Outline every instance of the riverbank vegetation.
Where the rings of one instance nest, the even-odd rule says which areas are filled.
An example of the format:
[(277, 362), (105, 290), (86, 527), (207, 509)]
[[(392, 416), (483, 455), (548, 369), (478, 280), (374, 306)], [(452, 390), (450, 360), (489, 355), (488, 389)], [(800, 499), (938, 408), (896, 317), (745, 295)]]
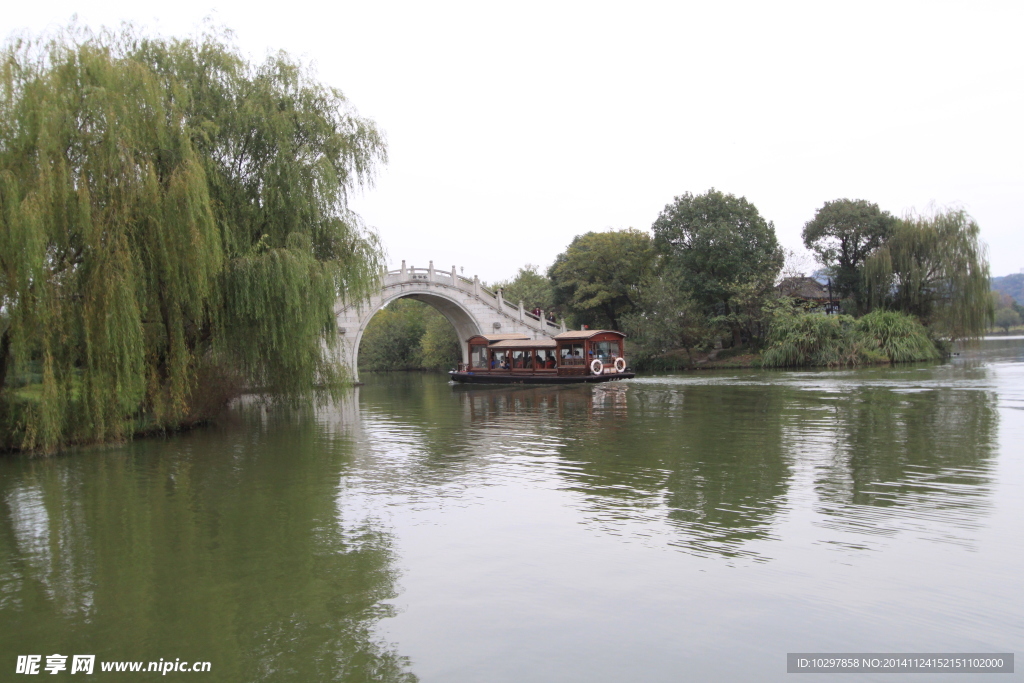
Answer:
[(337, 298), (360, 299), (375, 288), (384, 263), (379, 242), (347, 208), (347, 193), (371, 182), (376, 165), (386, 160), (384, 141), (372, 122), (358, 116), (339, 91), (318, 82), (309, 68), (279, 52), (259, 64), (249, 63), (221, 32), (186, 39), (153, 38), (131, 30), (94, 33), (74, 27), (43, 40), (13, 39), (0, 52), (0, 414), (0, 448), (49, 451), (66, 444), (118, 440), (140, 431), (173, 429), (200, 421), (244, 387), (261, 387), (288, 401), (335, 393), (344, 379), (334, 357), (336, 334), (333, 308)]
[(817, 366), (837, 367), (886, 362), (906, 362), (938, 359), (942, 354), (922, 324), (914, 317), (894, 311), (876, 310), (857, 319), (848, 315), (826, 315), (798, 312), (791, 305), (783, 304), (775, 309), (760, 362), (761, 367), (784, 367)]
[[(612, 328), (628, 333), (631, 364), (640, 371), (722, 367), (850, 366), (873, 363), (923, 361), (940, 358), (953, 341), (980, 337), (992, 319), (993, 302), (988, 293), (988, 266), (978, 226), (966, 213), (958, 209), (898, 219), (866, 201), (841, 199), (826, 203), (804, 227), (805, 244), (821, 263), (819, 290), (832, 292), (823, 299), (799, 290), (787, 297), (785, 281), (807, 281), (787, 266), (772, 225), (748, 200), (712, 189), (703, 195), (683, 194), (666, 206), (648, 232), (633, 230), (592, 232), (576, 237), (543, 276), (535, 265), (521, 268), (514, 279), (493, 285), (508, 300), (560, 316), (571, 327)], [(366, 367), (376, 369), (449, 368), (462, 357), (453, 336), (445, 356), (428, 357), (422, 307), (393, 307), (383, 319), (372, 321), (367, 331), (388, 353), (364, 344)]]

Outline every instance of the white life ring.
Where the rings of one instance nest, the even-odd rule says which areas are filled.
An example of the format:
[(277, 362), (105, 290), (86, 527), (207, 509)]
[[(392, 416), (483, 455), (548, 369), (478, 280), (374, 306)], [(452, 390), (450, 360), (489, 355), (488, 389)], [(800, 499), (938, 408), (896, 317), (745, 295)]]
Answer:
[(625, 359), (622, 357), (617, 357), (614, 363), (615, 370), (620, 373), (625, 371), (627, 365)]
[(594, 359), (591, 364), (590, 367), (593, 374), (602, 374), (603, 370), (603, 365), (602, 361), (598, 359)]

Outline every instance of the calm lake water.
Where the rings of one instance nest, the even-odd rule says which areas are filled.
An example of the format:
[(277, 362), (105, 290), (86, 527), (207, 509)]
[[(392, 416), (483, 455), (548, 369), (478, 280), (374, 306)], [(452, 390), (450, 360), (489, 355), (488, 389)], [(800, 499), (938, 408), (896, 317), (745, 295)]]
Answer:
[[(168, 674), (162, 681), (789, 681), (837, 680), (835, 675), (786, 674), (786, 652), (1018, 652), (1024, 644), (1024, 339), (994, 339), (945, 363), (848, 371), (712, 371), (590, 386), (466, 389), (435, 375), (372, 375), (341, 404), (305, 413), (240, 406), (223, 425), (172, 438), (77, 452), (53, 459), (0, 459), (0, 680), (12, 680), (18, 654), (95, 654), (100, 661), (209, 660), (210, 673)], [(912, 676), (907, 680), (1022, 680), (1022, 661), (1015, 674)], [(158, 674), (99, 673), (93, 679), (154, 680)], [(840, 681), (892, 680), (892, 676), (847, 674)]]

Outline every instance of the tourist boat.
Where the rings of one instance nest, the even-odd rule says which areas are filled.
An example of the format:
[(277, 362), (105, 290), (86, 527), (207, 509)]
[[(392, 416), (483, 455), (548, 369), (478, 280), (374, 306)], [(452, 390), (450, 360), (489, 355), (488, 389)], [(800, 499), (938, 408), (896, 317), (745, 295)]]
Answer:
[(520, 334), (476, 335), (467, 340), (469, 363), (460, 363), (458, 368), (448, 373), (454, 382), (472, 383), (513, 384), (521, 383), (554, 384), (607, 381), (632, 378), (636, 375), (628, 369), (625, 357), (624, 334), (610, 330), (581, 330), (564, 332), (551, 339), (532, 339)]

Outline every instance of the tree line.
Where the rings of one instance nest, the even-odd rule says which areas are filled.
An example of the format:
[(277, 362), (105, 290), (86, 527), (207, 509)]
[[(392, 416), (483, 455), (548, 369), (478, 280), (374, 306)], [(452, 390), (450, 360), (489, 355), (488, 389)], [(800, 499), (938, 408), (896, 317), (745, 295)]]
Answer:
[[(767, 365), (843, 364), (889, 360), (922, 360), (937, 357), (944, 343), (981, 336), (992, 318), (988, 263), (977, 222), (960, 209), (897, 218), (869, 201), (844, 199), (826, 202), (803, 227), (803, 243), (815, 256), (844, 315), (822, 316), (780, 296), (777, 287), (786, 260), (771, 221), (764, 219), (751, 201), (713, 189), (701, 195), (685, 193), (666, 205), (648, 232), (635, 229), (587, 233), (576, 237), (543, 275), (537, 265), (522, 266), (514, 278), (490, 286), (503, 291), (504, 299), (558, 315), (573, 327), (610, 328), (628, 333), (637, 363), (657, 368), (659, 358), (674, 349), (707, 350), (718, 344), (761, 352)], [(453, 365), (460, 358), (455, 350), (449, 359), (433, 365)]]

